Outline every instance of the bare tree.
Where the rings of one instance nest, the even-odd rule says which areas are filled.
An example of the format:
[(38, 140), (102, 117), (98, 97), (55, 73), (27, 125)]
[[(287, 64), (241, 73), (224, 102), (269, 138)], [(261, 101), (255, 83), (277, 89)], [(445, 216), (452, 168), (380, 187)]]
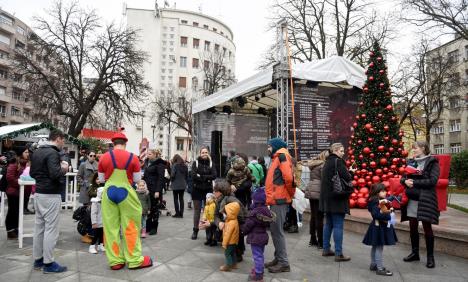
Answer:
[(206, 50), (200, 53), (200, 61), (203, 65), (201, 66), (203, 71), (203, 94), (206, 96), (210, 95), (226, 87), (231, 85), (236, 82), (234, 72), (229, 69), (227, 63), (228, 55), (225, 50), (215, 50)]
[(431, 130), (434, 126), (439, 121), (447, 100), (451, 96), (456, 95), (460, 85), (459, 76), (456, 75), (456, 62), (444, 56), (440, 48), (430, 50), (428, 41), (423, 40), (415, 48), (415, 52), (404, 59), (397, 72), (399, 75), (393, 79), (394, 96), (398, 102), (398, 106), (400, 114), (400, 125), (405, 122), (409, 122), (415, 135), (417, 128), (423, 128), (425, 132), (426, 141), (430, 143), (430, 136)]
[[(135, 43), (138, 39), (136, 31), (112, 24), (101, 27), (101, 20), (94, 10), (89, 11), (81, 9), (76, 1), (66, 5), (60, 1), (55, 2), (48, 14), (48, 18), (42, 17), (35, 17), (37, 34), (29, 34), (26, 46), (16, 49), (17, 71), (26, 77), (29, 86), (27, 93), (36, 106), (34, 112), (35, 118), (49, 120), (56, 115), (60, 116), (67, 128), (67, 133), (76, 137), (88, 121), (105, 119), (109, 122), (114, 122), (124, 116), (131, 118), (138, 115), (138, 109), (133, 107), (133, 101), (140, 101), (144, 99), (150, 89), (149, 85), (143, 80), (142, 69), (147, 54), (135, 49)], [(99, 104), (99, 112), (95, 109)]]
[[(158, 124), (165, 125), (169, 125), (171, 130), (177, 128), (183, 129), (185, 131), (191, 136), (193, 123), (192, 122), (192, 102), (190, 98), (186, 96), (186, 91), (177, 90), (176, 92), (171, 94), (165, 95), (160, 95), (156, 97), (152, 104), (153, 112), (152, 118), (157, 120)], [(173, 125), (174, 127), (170, 126)]]
[[(275, 29), (277, 21), (285, 19), (288, 24), (288, 41), (291, 47), (291, 57), (293, 61), (302, 62), (325, 58), (330, 55), (346, 56), (350, 59), (362, 65), (366, 62), (368, 52), (374, 41), (378, 41), (381, 46), (385, 46), (386, 41), (392, 38), (394, 32), (395, 24), (390, 22), (390, 16), (381, 17), (374, 11), (368, 9), (369, 2), (360, 0), (277, 0), (272, 9), (272, 23), (270, 27)], [(268, 50), (260, 67), (265, 67), (274, 62), (272, 54), (276, 48), (273, 44)]]
[(416, 14), (407, 16), (406, 19), (414, 23), (419, 26), (424, 26), (430, 29), (435, 28), (448, 28), (463, 38), (468, 39), (468, 0), (402, 0), (403, 6), (409, 11), (413, 10), (417, 12)]

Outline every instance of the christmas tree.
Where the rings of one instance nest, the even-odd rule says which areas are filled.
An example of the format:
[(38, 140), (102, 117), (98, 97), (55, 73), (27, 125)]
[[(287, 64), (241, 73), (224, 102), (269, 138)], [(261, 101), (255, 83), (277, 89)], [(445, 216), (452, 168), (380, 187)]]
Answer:
[(350, 205), (364, 208), (367, 204), (367, 197), (372, 183), (385, 182), (390, 178), (403, 173), (406, 160), (407, 153), (404, 149), (402, 139), (403, 133), (400, 129), (397, 117), (394, 112), (392, 104), (390, 86), (387, 74), (387, 67), (379, 45), (376, 41), (373, 46), (373, 50), (369, 53), (368, 67), (366, 72), (367, 80), (363, 88), (363, 94), (357, 112), (355, 124), (353, 124), (354, 130), (351, 136), (347, 165), (356, 168), (353, 183), (355, 190), (350, 199)]

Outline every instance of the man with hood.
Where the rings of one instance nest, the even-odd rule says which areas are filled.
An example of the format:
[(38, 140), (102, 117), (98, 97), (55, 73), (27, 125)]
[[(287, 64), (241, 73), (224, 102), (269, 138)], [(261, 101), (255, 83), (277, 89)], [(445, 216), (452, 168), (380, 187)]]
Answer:
[(275, 259), (265, 265), (271, 273), (290, 272), (290, 267), (287, 256), (286, 245), (283, 228), (289, 203), (290, 204), (295, 193), (294, 174), (292, 158), (287, 149), (287, 144), (279, 137), (269, 140), (268, 145), (268, 150), (271, 157), (271, 164), (267, 174), (265, 182), (266, 202), (270, 207), (271, 211), (277, 215), (276, 221), (271, 223), (270, 227), (272, 239), (275, 249)]

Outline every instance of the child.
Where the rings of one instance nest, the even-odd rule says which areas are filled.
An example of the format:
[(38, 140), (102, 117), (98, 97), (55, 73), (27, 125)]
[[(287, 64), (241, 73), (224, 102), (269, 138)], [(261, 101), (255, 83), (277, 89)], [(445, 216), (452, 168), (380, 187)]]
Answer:
[(245, 162), (241, 157), (237, 157), (233, 162), (232, 166), (229, 170), (226, 177), (226, 180), (237, 189), (238, 189), (241, 184), (246, 180), (248, 179), (252, 180), (252, 178), (255, 182), (255, 178), (252, 175), (249, 168), (247, 167)]
[(101, 201), (102, 197), (103, 187), (99, 187), (97, 190), (97, 195), (91, 199), (91, 220), (94, 236), (92, 240), (91, 244), (89, 248), (89, 253), (93, 254), (97, 254), (98, 250), (104, 252), (105, 250), (103, 243), (103, 226), (102, 222)]
[(386, 194), (385, 185), (381, 183), (372, 185), (371, 192), (369, 196), (368, 209), (371, 214), (373, 219), (362, 242), (366, 245), (372, 246), (371, 253), (371, 260), (370, 271), (376, 271), (377, 275), (391, 276), (393, 273), (383, 267), (383, 249), (384, 245), (396, 245), (397, 239), (393, 226), (388, 222), (392, 220), (391, 212), (393, 212), (393, 208), (389, 208), (385, 205), (389, 203), (386, 199)]
[(242, 227), (243, 234), (247, 234), (247, 243), (251, 245), (252, 254), (254, 262), (254, 267), (250, 273), (248, 281), (263, 281), (264, 263), (264, 249), (268, 242), (268, 236), (267, 229), (271, 222), (275, 221), (276, 217), (274, 213), (270, 211), (266, 205), (266, 196), (264, 188), (257, 188), (252, 195), (252, 209), (249, 214), (245, 223)]
[(141, 230), (141, 235), (142, 239), (147, 237), (146, 230), (146, 224), (147, 216), (150, 212), (151, 205), (151, 201), (147, 187), (146, 183), (144, 180), (140, 180), (137, 185), (136, 191), (142, 207), (142, 211)]
[(206, 223), (207, 222), (211, 223), (210, 227), (206, 227), (206, 242), (203, 244), (211, 246), (216, 246), (217, 244), (215, 237), (216, 225), (212, 224), (214, 221), (216, 205), (215, 201), (215, 197), (213, 193), (207, 193), (206, 198), (206, 203), (202, 219), (202, 223)]
[(235, 251), (239, 240), (239, 223), (237, 217), (239, 213), (240, 209), (240, 204), (236, 202), (232, 202), (224, 206), (223, 214), (225, 218), (225, 223), (223, 229), (223, 238), (222, 245), (225, 250), (225, 264), (220, 267), (220, 271), (230, 271), (233, 269), (237, 269), (237, 260)]

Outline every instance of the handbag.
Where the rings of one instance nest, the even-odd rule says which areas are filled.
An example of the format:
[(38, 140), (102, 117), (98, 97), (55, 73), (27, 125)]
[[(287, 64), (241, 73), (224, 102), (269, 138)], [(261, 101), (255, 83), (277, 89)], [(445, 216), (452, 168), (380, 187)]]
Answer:
[(332, 178), (332, 193), (336, 196), (345, 196), (349, 195), (352, 190), (351, 191), (352, 184), (345, 181), (341, 178), (337, 170), (337, 159), (335, 159), (335, 174)]

